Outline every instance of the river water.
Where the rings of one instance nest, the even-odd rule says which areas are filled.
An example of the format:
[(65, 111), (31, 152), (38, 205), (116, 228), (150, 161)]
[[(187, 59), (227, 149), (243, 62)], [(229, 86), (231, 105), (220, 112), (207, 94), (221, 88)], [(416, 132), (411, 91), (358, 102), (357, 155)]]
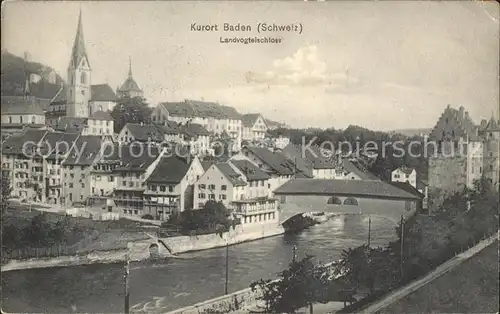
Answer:
[[(61, 313), (81, 312), (94, 313), (119, 313), (124, 311), (124, 264), (109, 264), (72, 267), (25, 270), (2, 273), (2, 312)], [(229, 248), (229, 293), (249, 287), (250, 282), (260, 279), (276, 278), (278, 273), (288, 265), (292, 258), (294, 244), (297, 248), (297, 256), (314, 255), (316, 262), (327, 262), (339, 259), (342, 249), (361, 245), (366, 242), (368, 235), (368, 217), (348, 215), (334, 217), (329, 221), (293, 235), (284, 235), (236, 245)], [(224, 293), (226, 248), (222, 248), (184, 254), (165, 261), (133, 263), (130, 268), (130, 303), (132, 312), (161, 313), (219, 296)], [(371, 217), (371, 246), (385, 245), (396, 237), (394, 223), (382, 217)]]

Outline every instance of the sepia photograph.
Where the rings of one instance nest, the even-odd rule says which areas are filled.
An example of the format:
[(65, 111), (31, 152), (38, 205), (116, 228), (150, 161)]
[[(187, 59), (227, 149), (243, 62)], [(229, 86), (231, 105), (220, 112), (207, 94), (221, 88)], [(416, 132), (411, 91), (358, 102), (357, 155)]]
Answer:
[(339, 1), (327, 0), (247, 1), (10, 1), (1, 2), (1, 313), (282, 314), (381, 313), (499, 313), (500, 87), (500, 6), (498, 1)]

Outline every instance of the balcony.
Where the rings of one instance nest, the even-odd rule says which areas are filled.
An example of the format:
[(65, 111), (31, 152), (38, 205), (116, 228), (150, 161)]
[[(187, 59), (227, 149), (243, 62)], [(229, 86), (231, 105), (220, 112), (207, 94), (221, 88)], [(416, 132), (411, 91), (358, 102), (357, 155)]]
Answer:
[(233, 201), (232, 203), (235, 208), (235, 213), (246, 215), (260, 213), (273, 212), (277, 210), (278, 206), (278, 200), (273, 198), (262, 197), (258, 198)]

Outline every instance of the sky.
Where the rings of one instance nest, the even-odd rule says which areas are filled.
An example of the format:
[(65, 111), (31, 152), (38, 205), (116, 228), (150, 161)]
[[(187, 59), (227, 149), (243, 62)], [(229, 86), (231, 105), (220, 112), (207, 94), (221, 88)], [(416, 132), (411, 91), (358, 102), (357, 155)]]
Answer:
[[(394, 1), (253, 2), (249, 1), (217, 2), (176, 1), (162, 2), (105, 1), (101, 2), (15, 2), (3, 3), (1, 33), (2, 48), (21, 57), (27, 50), (31, 59), (52, 67), (65, 79), (77, 26), (78, 14), (81, 9), (87, 53), (92, 70), (92, 84), (109, 83), (114, 90), (127, 78), (129, 58), (132, 59), (133, 76), (152, 105), (165, 101), (182, 101), (186, 99), (211, 101), (235, 107), (241, 113), (259, 112), (267, 118), (298, 127), (344, 128), (351, 124), (378, 130), (433, 127), (445, 107), (449, 104), (454, 107), (464, 106), (476, 123), (499, 112), (499, 6), (497, 2), (435, 1), (414, 2)], [(237, 44), (220, 43), (220, 38), (236, 37), (273, 37), (282, 39), (280, 44)], [(258, 23), (301, 25), (302, 32), (257, 32)], [(253, 30), (246, 32), (223, 32), (223, 23), (250, 25)], [(218, 32), (196, 32), (191, 30), (191, 23), (199, 25), (218, 24)]]

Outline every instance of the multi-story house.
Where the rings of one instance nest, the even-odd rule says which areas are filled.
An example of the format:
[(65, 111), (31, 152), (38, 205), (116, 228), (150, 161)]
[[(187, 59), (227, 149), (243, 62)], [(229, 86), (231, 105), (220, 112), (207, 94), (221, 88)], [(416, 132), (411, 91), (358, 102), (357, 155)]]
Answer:
[(64, 177), (62, 164), (76, 141), (79, 135), (72, 133), (52, 132), (47, 134), (41, 144), (41, 149), (43, 150), (45, 179), (47, 192), (46, 193), (46, 202), (50, 204), (65, 204), (63, 184), (64, 184)]
[(210, 134), (202, 125), (193, 123), (187, 123), (189, 124), (179, 126), (178, 136), (180, 139), (180, 143), (190, 148), (190, 154), (195, 155), (201, 156), (209, 154), (211, 150), (210, 145)]
[(235, 170), (229, 163), (214, 163), (201, 176), (194, 187), (194, 204), (195, 208), (203, 208), (204, 204), (209, 200), (221, 202), (228, 208), (232, 208), (232, 202), (238, 200), (242, 200), (246, 198), (246, 188), (247, 184), (240, 173)]
[(70, 205), (76, 203), (86, 204), (88, 199), (91, 194), (91, 184), (92, 180), (91, 171), (92, 173), (94, 163), (100, 158), (101, 149), (103, 142), (102, 138), (98, 136), (79, 136), (76, 142), (73, 146), (62, 164), (63, 168), (63, 187), (65, 204)]
[(9, 177), (13, 191), (11, 195), (17, 197), (22, 200), (40, 202), (45, 201), (45, 186), (43, 170), (43, 159), (39, 152), (40, 149), (39, 144), (48, 131), (40, 130), (26, 130), (24, 133), (12, 136), (6, 139), (2, 146), (2, 175)]
[(9, 135), (21, 133), (26, 127), (35, 128), (41, 128), (45, 126), (44, 101), (31, 96), (27, 97), (17, 96), (1, 96), (1, 128), (2, 134), (9, 134)]
[(158, 159), (159, 160), (151, 174), (146, 178), (146, 189), (144, 193), (144, 205), (142, 214), (150, 214), (156, 219), (163, 220), (167, 219), (172, 212), (179, 212), (193, 208), (193, 202), (194, 184), (200, 177), (203, 173), (203, 168), (197, 156), (179, 156), (175, 154), (166, 156), (166, 154)]
[(166, 151), (154, 146), (145, 144), (135, 143), (131, 145), (119, 145), (119, 164), (115, 166), (113, 173), (116, 181), (113, 195), (115, 204), (124, 214), (135, 215), (141, 215), (144, 203), (144, 193), (146, 189), (146, 180), (156, 167)]
[(412, 186), (415, 188), (417, 187), (417, 174), (415, 169), (402, 166), (396, 169), (391, 172), (391, 181), (394, 182), (407, 182)]
[(261, 114), (255, 113), (257, 114), (246, 114), (242, 116), (242, 123), (243, 127), (242, 136), (242, 140), (251, 141), (262, 141), (265, 137), (268, 130), (268, 127), (265, 120)]
[(108, 200), (112, 199), (113, 193), (116, 187), (117, 181), (115, 177), (115, 169), (120, 163), (121, 149), (120, 144), (106, 141), (102, 144), (98, 158), (94, 162), (90, 171), (90, 187), (91, 189), (89, 199), (87, 203), (88, 205), (98, 204), (102, 205), (107, 203)]
[(282, 153), (291, 161), (303, 172), (309, 177), (320, 179), (336, 179), (336, 163), (335, 158), (331, 157), (317, 146), (308, 146), (304, 148), (300, 145), (290, 144), (283, 148)]
[(251, 146), (243, 146), (240, 153), (231, 157), (230, 160), (249, 160), (265, 172), (270, 176), (269, 182), (271, 191), (273, 191), (287, 181), (294, 177), (307, 177), (307, 174), (298, 169), (296, 165), (283, 154), (278, 152), (273, 152), (267, 149), (267, 148)]
[(112, 137), (113, 134), (114, 124), (113, 118), (111, 116), (108, 112), (101, 111), (97, 111), (92, 113), (90, 117), (87, 120), (87, 126), (84, 130), (84, 133), (81, 135), (94, 135), (101, 136)]
[(239, 150), (242, 136), (242, 120), (241, 116), (234, 108), (216, 103), (200, 101), (186, 100), (183, 102), (170, 102), (160, 103), (153, 111), (151, 116), (153, 123), (162, 123), (167, 120), (174, 121), (182, 124), (191, 123), (199, 124), (206, 128), (209, 132), (220, 136), (224, 131), (234, 140), (235, 146), (230, 149), (235, 150)]

